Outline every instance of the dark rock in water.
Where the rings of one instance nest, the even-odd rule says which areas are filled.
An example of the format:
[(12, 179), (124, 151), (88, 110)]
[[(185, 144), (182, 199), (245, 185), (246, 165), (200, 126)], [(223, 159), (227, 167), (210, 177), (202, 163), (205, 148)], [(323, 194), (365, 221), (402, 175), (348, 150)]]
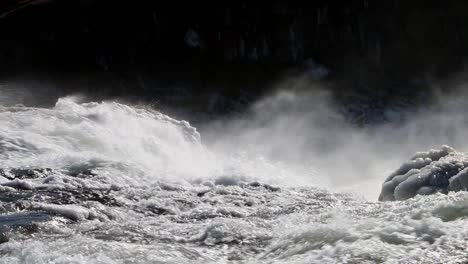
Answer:
[(203, 190), (205, 191), (198, 192), (197, 195), (198, 197), (202, 197), (211, 190)]
[(0, 169), (0, 176), (2, 176), (10, 180), (19, 179), (25, 179), (44, 178), (49, 176), (55, 173), (53, 169), (47, 168), (4, 168)]
[(457, 191), (466, 190), (468, 189), (468, 168), (465, 168), (456, 175), (450, 179), (449, 189), (453, 191)]
[(9, 239), (5, 234), (0, 232), (0, 244), (5, 243), (9, 241)]
[(253, 187), (262, 187), (269, 191), (274, 192), (279, 191), (280, 189), (279, 187), (268, 185), (270, 184), (262, 184), (258, 182), (251, 182), (253, 183), (249, 183), (248, 186)]
[(468, 154), (457, 152), (453, 149), (444, 145), (441, 149), (418, 153), (409, 161), (404, 164), (387, 178), (383, 184), (381, 193), (379, 197), (379, 201), (384, 201), (405, 200), (413, 197), (417, 195), (428, 195), (436, 193), (447, 193), (450, 191), (457, 191), (468, 190)]

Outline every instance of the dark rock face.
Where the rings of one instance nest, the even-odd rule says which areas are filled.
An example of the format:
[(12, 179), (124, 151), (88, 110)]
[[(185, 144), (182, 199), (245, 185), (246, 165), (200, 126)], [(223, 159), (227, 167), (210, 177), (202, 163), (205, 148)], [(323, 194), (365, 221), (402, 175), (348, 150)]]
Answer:
[(468, 190), (468, 156), (464, 153), (457, 152), (448, 146), (443, 146), (441, 149), (418, 153), (409, 161), (405, 163), (397, 170), (389, 176), (383, 184), (381, 193), (379, 197), (379, 201), (384, 201), (405, 200), (413, 197), (417, 195), (429, 195), (437, 192), (446, 193), (450, 191), (459, 191)]
[[(301, 86), (306, 89), (317, 84), (331, 90), (340, 105), (345, 105), (345, 115), (355, 123), (366, 124), (388, 120), (387, 111), (396, 102), (406, 107), (425, 101), (430, 97), (428, 80), (443, 79), (463, 67), (468, 51), (468, 21), (464, 18), (468, 10), (468, 2), (460, 1), (414, 0), (371, 1), (367, 0), (339, 1), (320, 0), (305, 4), (281, 0), (265, 2), (239, 1), (225, 1), (213, 3), (144, 0), (138, 1), (84, 0), (9, 0), (0, 2), (0, 85), (12, 83), (12, 89), (18, 87), (14, 81), (32, 80), (22, 85), (43, 94), (49, 106), (55, 103), (48, 94), (55, 89), (58, 97), (78, 91), (98, 100), (117, 97), (156, 105), (163, 111), (181, 119), (190, 119), (196, 122), (222, 115), (242, 112), (260, 97), (274, 89), (287, 77), (306, 76), (313, 80)], [(187, 116), (184, 112), (203, 113), (202, 117)], [(24, 105), (37, 105), (38, 98), (33, 98)], [(414, 102), (406, 102), (403, 98), (415, 98)], [(351, 96), (357, 92), (359, 99)]]
[(208, 81), (223, 80), (230, 76), (232, 81), (239, 80), (239, 74), (257, 79), (271, 79), (275, 71), (295, 65), (308, 66), (311, 58), (331, 69), (336, 80), (346, 80), (346, 86), (376, 86), (380, 89), (391, 88), (407, 82), (416, 75), (428, 73), (438, 75), (449, 73), (461, 66), (468, 51), (464, 48), (468, 42), (467, 22), (465, 16), (468, 10), (468, 3), (461, 1), (440, 2), (435, 0), (425, 1), (377, 1), (359, 0), (342, 2), (322, 0), (304, 4), (281, 0), (266, 2), (234, 1), (223, 1), (219, 3), (142, 1), (78, 0), (61, 1), (53, 0), (20, 1), (11, 0), (0, 3), (0, 32), (2, 39), (0, 46), (0, 72), (9, 77), (30, 72), (42, 72), (50, 78), (51, 74), (87, 73), (88, 85), (92, 82), (92, 73), (117, 81), (113, 84), (143, 90), (186, 79), (199, 81), (201, 86)]

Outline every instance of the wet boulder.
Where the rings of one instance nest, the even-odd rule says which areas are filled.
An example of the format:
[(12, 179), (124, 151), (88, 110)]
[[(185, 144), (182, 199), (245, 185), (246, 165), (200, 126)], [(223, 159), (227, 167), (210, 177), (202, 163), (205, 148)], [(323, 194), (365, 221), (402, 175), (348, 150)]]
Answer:
[(1, 232), (0, 233), (0, 244), (4, 243), (9, 242), (9, 239), (7, 235)]
[(452, 147), (443, 146), (439, 149), (436, 149), (425, 152), (416, 153), (410, 160), (404, 163), (386, 179), (382, 186), (382, 189), (379, 197), (379, 201), (384, 201), (405, 200), (413, 197), (417, 195), (428, 195), (436, 193), (447, 193), (451, 191), (457, 191), (468, 190), (468, 154), (455, 151)]

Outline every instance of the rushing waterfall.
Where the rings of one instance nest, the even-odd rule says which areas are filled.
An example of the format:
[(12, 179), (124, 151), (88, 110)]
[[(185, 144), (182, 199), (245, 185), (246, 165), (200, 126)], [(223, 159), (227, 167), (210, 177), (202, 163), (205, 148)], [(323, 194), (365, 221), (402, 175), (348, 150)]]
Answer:
[(247, 153), (221, 153), (219, 148), (210, 149), (203, 143), (197, 130), (185, 121), (179, 121), (156, 111), (112, 102), (92, 103), (79, 103), (73, 97), (61, 98), (51, 109), (14, 106), (0, 108), (0, 239), (0, 263), (186, 263), (238, 261), (252, 263), (264, 262), (315, 263), (433, 262), (460, 263), (467, 261), (468, 231), (466, 223), (468, 198), (465, 192), (419, 196), (406, 201), (380, 202), (369, 201), (355, 194), (314, 187), (317, 181), (312, 178), (309, 182), (297, 176), (306, 171), (294, 169), (287, 164), (271, 161), (264, 156), (255, 158)]

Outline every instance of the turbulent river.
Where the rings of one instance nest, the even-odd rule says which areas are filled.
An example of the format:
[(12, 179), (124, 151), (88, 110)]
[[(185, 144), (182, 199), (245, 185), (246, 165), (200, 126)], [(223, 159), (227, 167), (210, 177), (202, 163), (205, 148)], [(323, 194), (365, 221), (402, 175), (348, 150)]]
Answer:
[[(307, 184), (293, 176), (298, 171), (288, 171), (288, 166), (242, 153), (220, 153), (203, 144), (199, 132), (187, 122), (177, 120), (155, 111), (112, 102), (94, 103), (78, 103), (72, 98), (61, 98), (52, 109), (18, 106), (0, 107), (0, 242), (0, 263), (301, 263), (468, 263), (468, 192), (420, 196), (404, 201), (378, 202), (353, 192), (321, 187), (318, 181)], [(382, 183), (386, 175), (377, 175)]]

